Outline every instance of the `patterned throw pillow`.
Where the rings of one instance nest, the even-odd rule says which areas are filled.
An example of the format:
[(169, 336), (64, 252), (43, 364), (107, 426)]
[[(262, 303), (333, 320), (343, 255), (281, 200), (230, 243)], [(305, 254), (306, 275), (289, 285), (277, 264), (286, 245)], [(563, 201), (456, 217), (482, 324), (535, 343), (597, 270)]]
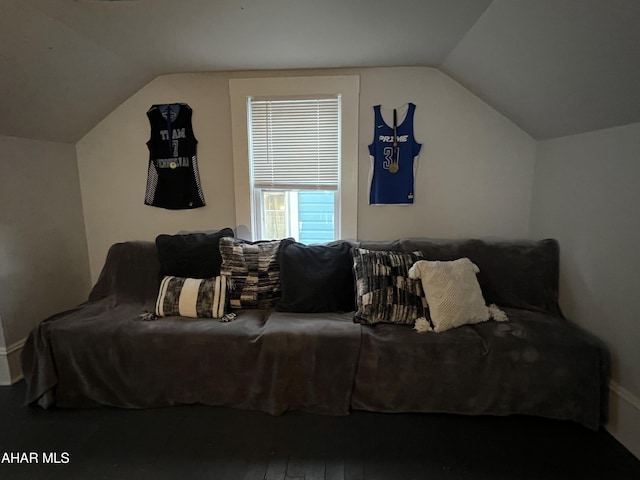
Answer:
[(222, 238), (219, 245), (222, 258), (221, 274), (229, 279), (230, 295), (230, 308), (253, 308), (266, 309), (273, 308), (280, 297), (280, 287), (279, 266), (277, 255), (281, 240), (249, 242), (245, 240), (230, 238)]
[(225, 314), (225, 308), (227, 304), (227, 285), (226, 278), (220, 276), (206, 279), (201, 279), (167, 276), (162, 280), (156, 304), (156, 313), (157, 317), (172, 316), (181, 316), (195, 318), (222, 318)]
[(411, 266), (423, 257), (420, 252), (409, 253), (393, 251), (377, 251), (355, 248), (352, 251), (356, 281), (357, 305), (355, 320), (364, 324), (386, 323), (409, 324), (413, 325), (417, 319), (426, 315), (426, 302), (424, 298), (420, 281), (409, 278), (408, 272)]
[(419, 261), (409, 271), (411, 278), (421, 279), (422, 284), (428, 304), (433, 331), (440, 332), (467, 324), (474, 324), (486, 321), (493, 317), (496, 321), (507, 321), (506, 315), (494, 305), (487, 307), (479, 284), (476, 275), (479, 271), (478, 267), (466, 257), (452, 261)]

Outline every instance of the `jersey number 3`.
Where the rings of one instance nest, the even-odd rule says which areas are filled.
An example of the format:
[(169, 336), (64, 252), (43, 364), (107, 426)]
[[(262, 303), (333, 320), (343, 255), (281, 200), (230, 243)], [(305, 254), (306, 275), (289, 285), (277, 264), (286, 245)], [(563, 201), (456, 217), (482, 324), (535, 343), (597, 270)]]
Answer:
[(390, 166), (394, 161), (393, 155), (394, 151), (393, 147), (384, 147), (383, 153), (384, 155), (383, 168), (388, 170)]

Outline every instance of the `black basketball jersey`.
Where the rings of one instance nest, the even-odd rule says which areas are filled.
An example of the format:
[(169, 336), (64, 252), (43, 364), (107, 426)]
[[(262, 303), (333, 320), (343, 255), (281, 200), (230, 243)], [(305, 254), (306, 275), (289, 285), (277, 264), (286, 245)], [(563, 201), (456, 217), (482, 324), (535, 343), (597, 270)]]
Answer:
[(150, 138), (147, 143), (150, 154), (149, 161), (145, 204), (168, 209), (190, 209), (204, 206), (205, 202), (200, 182), (196, 153), (197, 143), (192, 127), (192, 110), (187, 104), (177, 103), (164, 105), (153, 105), (147, 112), (151, 130)]

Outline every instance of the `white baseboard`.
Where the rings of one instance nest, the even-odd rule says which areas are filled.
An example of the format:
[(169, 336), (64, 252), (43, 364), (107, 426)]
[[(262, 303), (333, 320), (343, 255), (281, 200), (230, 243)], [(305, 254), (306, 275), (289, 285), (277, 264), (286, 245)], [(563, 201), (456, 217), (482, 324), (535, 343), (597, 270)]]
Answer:
[(20, 364), (20, 354), (27, 338), (25, 338), (5, 348), (0, 346), (0, 386), (8, 386), (17, 382), (23, 378), (23, 376)]
[(640, 459), (640, 399), (624, 388), (612, 381), (610, 385), (609, 412), (609, 420), (605, 428), (635, 456)]

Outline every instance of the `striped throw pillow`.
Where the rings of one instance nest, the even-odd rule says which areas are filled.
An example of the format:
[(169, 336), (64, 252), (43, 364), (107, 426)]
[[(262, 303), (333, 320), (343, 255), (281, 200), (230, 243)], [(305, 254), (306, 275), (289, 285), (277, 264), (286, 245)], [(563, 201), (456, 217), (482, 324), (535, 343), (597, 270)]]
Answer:
[(162, 280), (156, 304), (156, 313), (157, 317), (172, 316), (181, 316), (195, 318), (222, 318), (225, 314), (227, 302), (227, 283), (226, 278), (221, 276), (204, 279), (187, 278), (171, 276), (167, 276)]

